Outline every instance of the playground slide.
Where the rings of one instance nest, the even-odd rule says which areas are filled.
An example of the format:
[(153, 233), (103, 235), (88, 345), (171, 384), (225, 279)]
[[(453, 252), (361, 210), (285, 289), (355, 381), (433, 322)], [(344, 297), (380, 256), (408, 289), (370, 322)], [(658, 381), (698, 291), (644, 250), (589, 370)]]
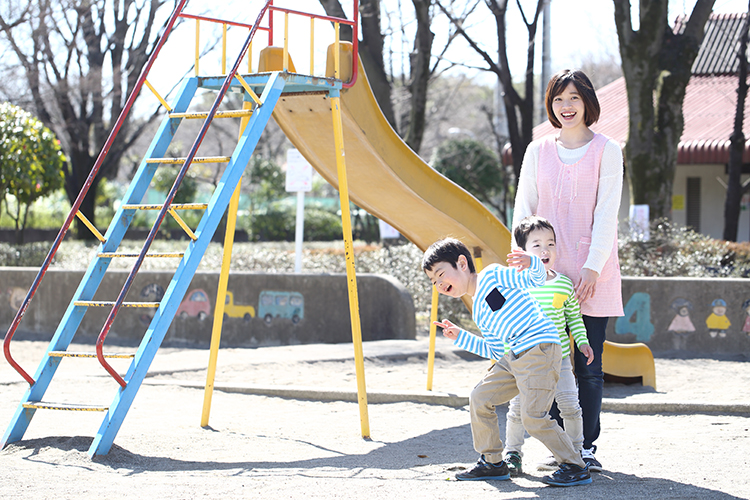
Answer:
[[(422, 250), (441, 237), (452, 236), (463, 241), (475, 254), (482, 257), (482, 264), (503, 263), (510, 248), (510, 234), (507, 228), (474, 197), (456, 184), (436, 172), (406, 145), (390, 126), (378, 106), (361, 65), (355, 86), (341, 91), (341, 100), (346, 167), (350, 198), (357, 205), (392, 226)], [(291, 142), (321, 175), (334, 186), (338, 188), (331, 108), (327, 94), (283, 95), (276, 106), (274, 118)]]

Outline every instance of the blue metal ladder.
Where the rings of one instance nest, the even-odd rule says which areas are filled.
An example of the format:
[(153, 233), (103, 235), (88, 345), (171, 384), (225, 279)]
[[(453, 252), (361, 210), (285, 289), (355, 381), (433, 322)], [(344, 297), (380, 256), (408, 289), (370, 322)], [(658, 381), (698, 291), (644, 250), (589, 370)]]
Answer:
[[(106, 416), (89, 450), (90, 456), (107, 453), (148, 370), (211, 239), (227, 209), (231, 197), (283, 90), (286, 82), (278, 71), (252, 79), (252, 85), (262, 84), (264, 89), (259, 98), (261, 104), (246, 112), (249, 120), (231, 157), (193, 158), (194, 162), (229, 161), (227, 166), (208, 204), (202, 206), (171, 204), (160, 206), (162, 219), (167, 212), (174, 213), (178, 209), (205, 208), (204, 213), (183, 254), (176, 271), (161, 301), (157, 303), (130, 303), (122, 301), (132, 280), (125, 285), (119, 301), (122, 307), (155, 307), (155, 313), (136, 353), (129, 356), (133, 358), (126, 374), (122, 377), (105, 365), (120, 386), (110, 407), (80, 404), (52, 403), (41, 401), (63, 357), (101, 357), (102, 336), (97, 343), (97, 354), (70, 353), (66, 351), (89, 307), (114, 307), (117, 302), (92, 300), (113, 258), (137, 256), (116, 252), (137, 210), (152, 207), (139, 205), (160, 163), (174, 163), (185, 160), (163, 158), (198, 88), (217, 88), (223, 79), (191, 77), (184, 81), (175, 99), (172, 112), (164, 118), (122, 201), (121, 206), (116, 212), (94, 259), (90, 264), (57, 329), (34, 377), (35, 382), (24, 395), (1, 442), (0, 447), (21, 439), (37, 409), (48, 409), (82, 411), (106, 411)], [(164, 257), (158, 254), (148, 254), (148, 243), (138, 257)], [(152, 230), (154, 234), (158, 231), (158, 221)], [(115, 319), (111, 313), (108, 321), (109, 325)], [(242, 88), (236, 78), (232, 84)], [(233, 112), (232, 116), (241, 116), (243, 112)], [(103, 357), (124, 357), (122, 354)]]

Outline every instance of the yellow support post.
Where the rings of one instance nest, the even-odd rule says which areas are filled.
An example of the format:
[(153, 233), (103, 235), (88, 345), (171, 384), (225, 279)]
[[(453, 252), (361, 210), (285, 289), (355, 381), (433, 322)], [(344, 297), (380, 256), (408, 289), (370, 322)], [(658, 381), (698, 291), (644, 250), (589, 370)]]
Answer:
[(361, 329), (352, 236), (350, 209), (343, 139), (343, 129), (340, 104), (340, 98), (338, 92), (332, 93), (330, 98), (333, 118), (333, 126), (340, 201), (342, 216), (342, 225), (345, 247), (346, 262), (350, 315), (352, 327), (352, 337), (354, 349), (362, 438), (369, 438), (370, 434), (365, 379)]
[(289, 58), (288, 43), (289, 37), (288, 28), (289, 16), (288, 12), (285, 12), (285, 21), (284, 34), (283, 57), (283, 70), (288, 72), (289, 64)]
[(195, 77), (199, 76), (199, 50), (200, 28), (200, 20), (196, 18), (196, 33), (195, 56)]
[[(217, 290), (211, 341), (206, 385), (204, 391), (204, 402), (201, 423), (201, 427), (208, 426), (215, 376), (223, 319), (232, 251), (240, 193), (241, 181), (240, 179), (230, 201), (228, 209), (223, 254), (222, 267)], [(249, 117), (243, 117), (240, 126), (240, 137), (249, 121)], [(252, 109), (252, 103), (245, 101), (242, 109)]]
[(314, 24), (315, 18), (311, 16), (310, 21), (310, 75), (314, 75)]
[(429, 342), (428, 365), (427, 385), (426, 390), (432, 391), (435, 353), (436, 337), (437, 326), (433, 323), (437, 321), (438, 311), (438, 303), (439, 293), (436, 287), (432, 286), (432, 292), (431, 311), (430, 316), (429, 335), (430, 339)]
[(335, 29), (335, 34), (334, 57), (334, 78), (339, 80), (340, 76), (340, 24), (337, 22), (334, 23)]
[(172, 109), (169, 105), (155, 89), (147, 80), (144, 80), (145, 85), (148, 87), (157, 98), (167, 111), (171, 113)]
[(76, 215), (100, 242), (105, 243), (106, 241), (105, 237), (99, 232), (96, 228), (80, 211), (76, 211)]
[(227, 61), (226, 57), (227, 47), (227, 24), (223, 22), (222, 50), (222, 75), (225, 75), (227, 71), (226, 69)]

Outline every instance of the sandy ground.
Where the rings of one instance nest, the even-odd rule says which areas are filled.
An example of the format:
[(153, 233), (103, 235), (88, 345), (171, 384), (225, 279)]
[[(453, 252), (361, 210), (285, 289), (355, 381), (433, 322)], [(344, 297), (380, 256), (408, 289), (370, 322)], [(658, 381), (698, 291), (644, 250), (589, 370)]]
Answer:
[[(356, 392), (355, 368), (350, 346), (301, 346), (221, 350), (208, 427), (201, 428), (208, 351), (200, 349), (161, 349), (108, 455), (89, 458), (86, 452), (101, 422), (102, 414), (38, 411), (23, 439), (0, 450), (0, 497), (37, 499), (110, 498), (245, 498), (368, 499), (421, 498), (456, 499), (491, 494), (493, 498), (669, 498), (722, 499), (750, 497), (750, 362), (707, 359), (656, 359), (658, 391), (637, 385), (605, 384), (605, 403), (632, 410), (604, 411), (598, 457), (606, 469), (588, 486), (569, 488), (546, 487), (532, 464), (547, 455), (541, 443), (529, 438), (525, 447), (525, 474), (511, 481), (457, 482), (452, 476), (477, 460), (472, 447), (467, 408), (409, 401), (408, 394), (424, 394), (427, 379), (426, 340), (365, 343), (365, 370), (368, 392), (401, 393), (401, 402), (367, 405), (370, 439), (363, 439), (360, 407), (353, 402), (303, 400), (223, 391), (221, 387), (307, 387), (311, 394), (326, 388)], [(117, 386), (93, 360), (64, 361), (45, 399), (109, 404)], [(447, 343), (439, 342), (433, 382), (434, 392), (465, 396), (486, 369), (489, 362), (458, 355)], [(0, 425), (6, 428), (27, 386), (4, 361), (0, 366)], [(32, 373), (47, 343), (14, 341), (12, 354)], [(731, 412), (691, 411), (689, 404), (735, 404)], [(668, 411), (674, 403), (687, 404), (682, 413)], [(499, 420), (504, 427), (504, 407)]]

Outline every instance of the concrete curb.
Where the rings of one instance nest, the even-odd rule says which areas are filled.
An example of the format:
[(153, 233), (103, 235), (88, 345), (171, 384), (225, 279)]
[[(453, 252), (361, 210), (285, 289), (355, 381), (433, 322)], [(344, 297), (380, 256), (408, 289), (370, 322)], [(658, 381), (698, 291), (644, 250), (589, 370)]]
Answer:
[[(602, 410), (611, 412), (652, 414), (665, 413), (677, 413), (686, 414), (707, 413), (750, 414), (750, 404), (721, 404), (662, 402), (627, 402), (604, 397), (602, 401)], [(317, 401), (334, 401), (357, 402), (359, 397), (356, 391), (332, 388), (318, 388), (302, 386), (262, 386), (245, 384), (215, 386), (214, 389), (222, 392)], [(381, 392), (374, 391), (366, 393), (368, 402), (374, 404), (407, 402), (438, 405), (458, 408), (469, 405), (469, 395), (426, 391), (415, 392), (397, 391)], [(164, 381), (147, 379), (143, 383), (151, 385), (165, 385), (204, 390), (205, 383), (185, 381)]]

